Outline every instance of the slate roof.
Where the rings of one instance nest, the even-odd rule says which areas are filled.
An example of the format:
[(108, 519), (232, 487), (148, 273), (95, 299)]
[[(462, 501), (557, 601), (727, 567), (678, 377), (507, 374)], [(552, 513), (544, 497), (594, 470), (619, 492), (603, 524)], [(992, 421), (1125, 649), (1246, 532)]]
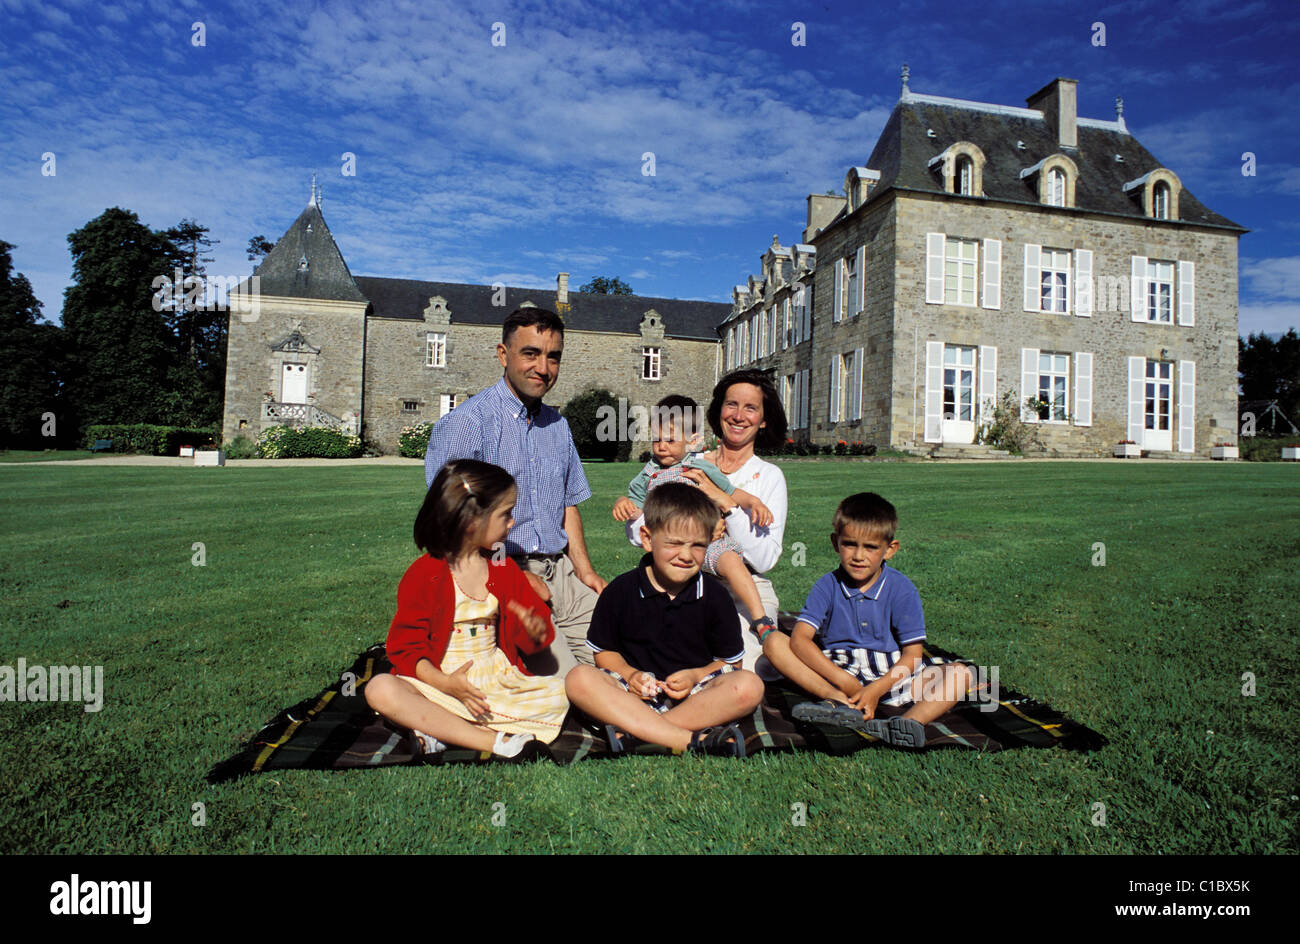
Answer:
[[(260, 290), (263, 295), (273, 296), (362, 302), (366, 300), (349, 270), (314, 199), (253, 272), (260, 277)], [(305, 258), (306, 268), (301, 265)]]
[[(508, 314), (526, 301), (556, 311), (556, 290), (506, 287), (505, 306), (493, 306), (492, 301), (494, 290), (490, 285), (453, 283), (361, 276), (355, 282), (371, 303), (369, 314), (377, 317), (421, 320), (431, 296), (442, 296), (446, 301), (453, 323), (500, 325)], [(633, 335), (638, 335), (644, 314), (652, 308), (661, 315), (666, 337), (717, 341), (715, 325), (723, 320), (731, 310), (730, 304), (639, 296), (591, 295), (569, 291), (570, 309), (562, 315), (567, 329)]]
[[(1145, 219), (1140, 193), (1124, 193), (1123, 185), (1163, 165), (1132, 136), (1115, 122), (1081, 118), (1077, 121), (1077, 149), (1060, 148), (1056, 134), (1038, 112), (1026, 109), (910, 94), (898, 102), (885, 125), (867, 164), (882, 174), (867, 202), (871, 203), (892, 189), (944, 194), (942, 174), (928, 166), (930, 160), (958, 141), (971, 141), (983, 151), (987, 162), (982, 173), (985, 198), (1039, 206), (1036, 176), (1021, 179), (1019, 172), (1058, 152), (1069, 156), (1079, 168), (1075, 205), (1077, 209)], [(1243, 227), (1204, 206), (1184, 186), (1178, 199), (1181, 221), (1247, 232)], [(842, 212), (826, 229), (848, 214)], [(1017, 141), (1024, 141), (1024, 150), (1017, 148)]]

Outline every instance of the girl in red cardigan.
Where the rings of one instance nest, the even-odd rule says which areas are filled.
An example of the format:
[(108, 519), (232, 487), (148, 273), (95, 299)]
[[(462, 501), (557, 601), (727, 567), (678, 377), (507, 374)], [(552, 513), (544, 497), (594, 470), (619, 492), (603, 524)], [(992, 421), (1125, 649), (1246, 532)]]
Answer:
[(427, 752), (439, 751), (452, 744), (517, 759), (537, 752), (537, 742), (550, 743), (558, 734), (568, 709), (562, 677), (529, 675), (521, 658), (547, 649), (555, 636), (548, 609), (516, 564), (504, 554), (502, 544), (511, 527), (517, 488), (510, 475), (495, 465), (465, 458), (447, 463), (430, 486), (413, 528), (416, 546), (429, 552), (410, 565), (398, 587), (398, 608), (386, 639), (392, 674), (371, 678), (364, 690), (368, 704), (385, 717), (413, 731)]

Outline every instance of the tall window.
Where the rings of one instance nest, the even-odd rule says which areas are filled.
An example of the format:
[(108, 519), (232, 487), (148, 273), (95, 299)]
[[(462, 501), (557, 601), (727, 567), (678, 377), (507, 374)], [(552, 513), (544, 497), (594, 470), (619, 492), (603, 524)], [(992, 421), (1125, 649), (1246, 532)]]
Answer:
[(1147, 316), (1149, 321), (1167, 324), (1172, 323), (1173, 313), (1172, 305), (1173, 295), (1174, 266), (1172, 262), (1148, 261), (1147, 284)]
[(1065, 206), (1065, 187), (1066, 181), (1064, 171), (1059, 168), (1054, 168), (1048, 173), (1047, 201), (1049, 205), (1061, 207)]
[(1065, 422), (1068, 416), (1069, 362), (1069, 355), (1039, 352), (1039, 380), (1037, 398), (1041, 402), (1037, 413), (1040, 420), (1059, 422)]
[(842, 261), (845, 271), (845, 290), (842, 294), (840, 317), (844, 318), (856, 314), (854, 308), (857, 295), (857, 286), (860, 275), (857, 270), (855, 255), (850, 255)]
[(426, 366), (442, 368), (446, 366), (446, 334), (429, 332), (427, 336)]
[(1040, 257), (1040, 310), (1047, 312), (1066, 313), (1068, 309), (1068, 291), (1070, 267), (1070, 252), (1043, 248)]
[(974, 191), (974, 165), (970, 157), (962, 156), (957, 159), (956, 178), (956, 193), (963, 195), (972, 195)]
[(956, 304), (974, 306), (976, 302), (977, 270), (977, 241), (949, 238), (946, 242), (946, 250), (944, 276), (944, 301), (949, 304)]
[(1168, 184), (1162, 181), (1155, 184), (1153, 190), (1153, 217), (1161, 220), (1168, 220), (1170, 216), (1170, 188)]
[(661, 349), (657, 347), (643, 347), (643, 359), (642, 380), (659, 381), (661, 374)]
[(758, 344), (758, 355), (760, 358), (768, 354), (767, 345), (769, 330), (769, 318), (771, 315), (768, 308), (763, 308), (760, 314)]

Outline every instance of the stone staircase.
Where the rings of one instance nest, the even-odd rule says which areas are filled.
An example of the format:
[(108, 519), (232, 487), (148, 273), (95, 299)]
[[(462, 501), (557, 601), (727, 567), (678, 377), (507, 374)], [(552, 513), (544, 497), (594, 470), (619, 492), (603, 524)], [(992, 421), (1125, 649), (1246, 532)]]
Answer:
[(1019, 459), (1023, 457), (1013, 455), (1008, 451), (981, 444), (941, 444), (930, 451), (929, 456), (935, 459), (990, 460)]

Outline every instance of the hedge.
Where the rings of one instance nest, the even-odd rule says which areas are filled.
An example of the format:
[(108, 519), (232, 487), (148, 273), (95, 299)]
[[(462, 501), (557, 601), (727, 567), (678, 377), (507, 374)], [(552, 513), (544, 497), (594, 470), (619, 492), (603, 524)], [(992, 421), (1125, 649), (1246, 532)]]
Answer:
[(97, 440), (112, 440), (112, 452), (125, 453), (139, 453), (162, 456), (176, 456), (182, 445), (204, 446), (214, 444), (218, 435), (217, 427), (192, 428), (145, 424), (102, 424), (89, 426), (86, 431), (83, 448), (90, 450)]

